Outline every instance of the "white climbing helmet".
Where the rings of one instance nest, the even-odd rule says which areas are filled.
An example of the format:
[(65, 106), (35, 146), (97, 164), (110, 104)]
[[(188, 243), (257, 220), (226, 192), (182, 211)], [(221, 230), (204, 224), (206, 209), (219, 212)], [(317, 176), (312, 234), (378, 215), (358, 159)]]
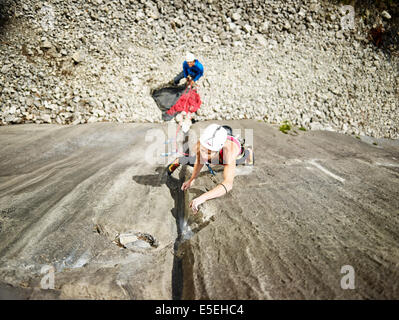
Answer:
[(195, 59), (194, 55), (190, 52), (189, 51), (186, 55), (186, 61), (189, 62), (193, 62)]
[(207, 127), (203, 133), (200, 138), (200, 142), (202, 146), (212, 151), (220, 151), (223, 147), (223, 146), (227, 139), (227, 131), (220, 125), (216, 124), (212, 124)]

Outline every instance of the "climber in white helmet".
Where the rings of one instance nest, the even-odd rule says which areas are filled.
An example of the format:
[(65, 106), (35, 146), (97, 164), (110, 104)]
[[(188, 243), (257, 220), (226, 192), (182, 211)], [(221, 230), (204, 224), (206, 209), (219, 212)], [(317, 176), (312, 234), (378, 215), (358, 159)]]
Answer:
[(189, 85), (194, 85), (202, 76), (204, 72), (204, 70), (203, 66), (195, 57), (192, 53), (188, 52), (186, 55), (186, 59), (183, 63), (183, 71), (176, 76), (173, 81), (173, 83), (177, 86), (182, 78), (186, 78), (188, 86)]
[[(224, 165), (223, 178), (223, 182), (219, 184), (214, 188), (191, 201), (190, 206), (194, 212), (198, 212), (198, 206), (204, 203), (205, 201), (222, 196), (229, 192), (233, 187), (233, 181), (235, 176), (236, 162), (238, 156), (243, 153), (243, 147), (236, 137), (232, 136), (232, 131), (230, 127), (216, 124), (211, 124), (204, 131), (196, 145), (196, 157), (185, 157), (187, 163), (181, 163), (182, 159), (177, 158), (177, 166), (181, 164), (186, 164), (191, 161), (194, 165), (193, 173), (188, 181), (184, 182), (181, 188), (183, 191), (189, 189), (193, 184), (204, 164), (220, 164)], [(176, 163), (172, 163), (171, 166), (175, 166)]]

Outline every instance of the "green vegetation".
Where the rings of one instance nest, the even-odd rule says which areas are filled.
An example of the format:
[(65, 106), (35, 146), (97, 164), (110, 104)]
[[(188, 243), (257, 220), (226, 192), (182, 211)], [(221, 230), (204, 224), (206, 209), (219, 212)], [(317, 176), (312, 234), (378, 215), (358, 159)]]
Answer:
[[(285, 134), (291, 133), (289, 134), (295, 136), (299, 134), (298, 132), (291, 123), (290, 121), (286, 120), (284, 121), (283, 121), (279, 128), (279, 132), (280, 131)], [(302, 126), (296, 129), (303, 131), (307, 131), (307, 129)]]
[(284, 122), (283, 120), (283, 124), (279, 127), (279, 130), (285, 134), (289, 133), (287, 132), (290, 131), (292, 127), (289, 122), (290, 121), (285, 120)]

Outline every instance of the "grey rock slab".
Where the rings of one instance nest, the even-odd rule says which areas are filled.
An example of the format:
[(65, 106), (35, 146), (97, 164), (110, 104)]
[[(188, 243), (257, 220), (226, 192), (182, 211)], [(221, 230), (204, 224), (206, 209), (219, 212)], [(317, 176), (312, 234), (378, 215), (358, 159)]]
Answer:
[[(332, 132), (320, 131), (299, 132), (296, 136), (286, 135), (274, 128), (259, 122), (245, 120), (224, 123), (237, 130), (252, 129), (256, 163), (254, 167), (238, 167), (233, 190), (225, 196), (208, 201), (201, 208), (196, 218), (187, 206), (190, 200), (213, 188), (223, 180), (223, 168), (215, 168), (216, 176), (212, 179), (206, 169), (186, 194), (186, 219), (193, 230), (186, 229), (190, 238), (181, 245), (179, 252), (182, 258), (184, 279), (182, 299), (397, 299), (399, 294), (397, 285), (399, 256), (398, 244), (399, 214), (399, 143), (390, 141), (373, 145), (356, 138)], [(355, 290), (342, 290), (341, 285), (341, 268), (347, 265), (353, 266), (355, 274)], [(196, 124), (191, 127), (195, 132), (208, 123)]]
[[(172, 298), (173, 245), (177, 236), (173, 191), (163, 181), (159, 171), (165, 164), (155, 162), (165, 159), (160, 157), (160, 152), (155, 153), (154, 160), (147, 163), (144, 157), (149, 145), (155, 148), (164, 148), (164, 141), (146, 142), (146, 135), (155, 127), (147, 124), (94, 123), (76, 126), (44, 125), (25, 125), (0, 127), (2, 155), (0, 162), (0, 241), (0, 279), (13, 286), (34, 289), (35, 294), (40, 298), (41, 267), (47, 265), (55, 267), (55, 290), (61, 299), (133, 299), (168, 299)], [(133, 231), (139, 235), (132, 248), (126, 249), (117, 245), (115, 237)], [(159, 125), (155, 136), (160, 136), (166, 126)]]

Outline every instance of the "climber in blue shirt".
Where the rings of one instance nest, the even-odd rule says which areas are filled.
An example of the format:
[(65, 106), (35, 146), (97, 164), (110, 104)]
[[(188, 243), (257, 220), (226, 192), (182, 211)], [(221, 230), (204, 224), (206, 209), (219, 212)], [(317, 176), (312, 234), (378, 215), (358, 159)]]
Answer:
[(178, 84), (182, 78), (186, 78), (187, 80), (187, 85), (193, 85), (202, 77), (204, 70), (203, 65), (196, 59), (192, 53), (187, 53), (186, 58), (186, 59), (183, 63), (183, 71), (175, 77), (173, 81), (175, 85), (179, 85)]

